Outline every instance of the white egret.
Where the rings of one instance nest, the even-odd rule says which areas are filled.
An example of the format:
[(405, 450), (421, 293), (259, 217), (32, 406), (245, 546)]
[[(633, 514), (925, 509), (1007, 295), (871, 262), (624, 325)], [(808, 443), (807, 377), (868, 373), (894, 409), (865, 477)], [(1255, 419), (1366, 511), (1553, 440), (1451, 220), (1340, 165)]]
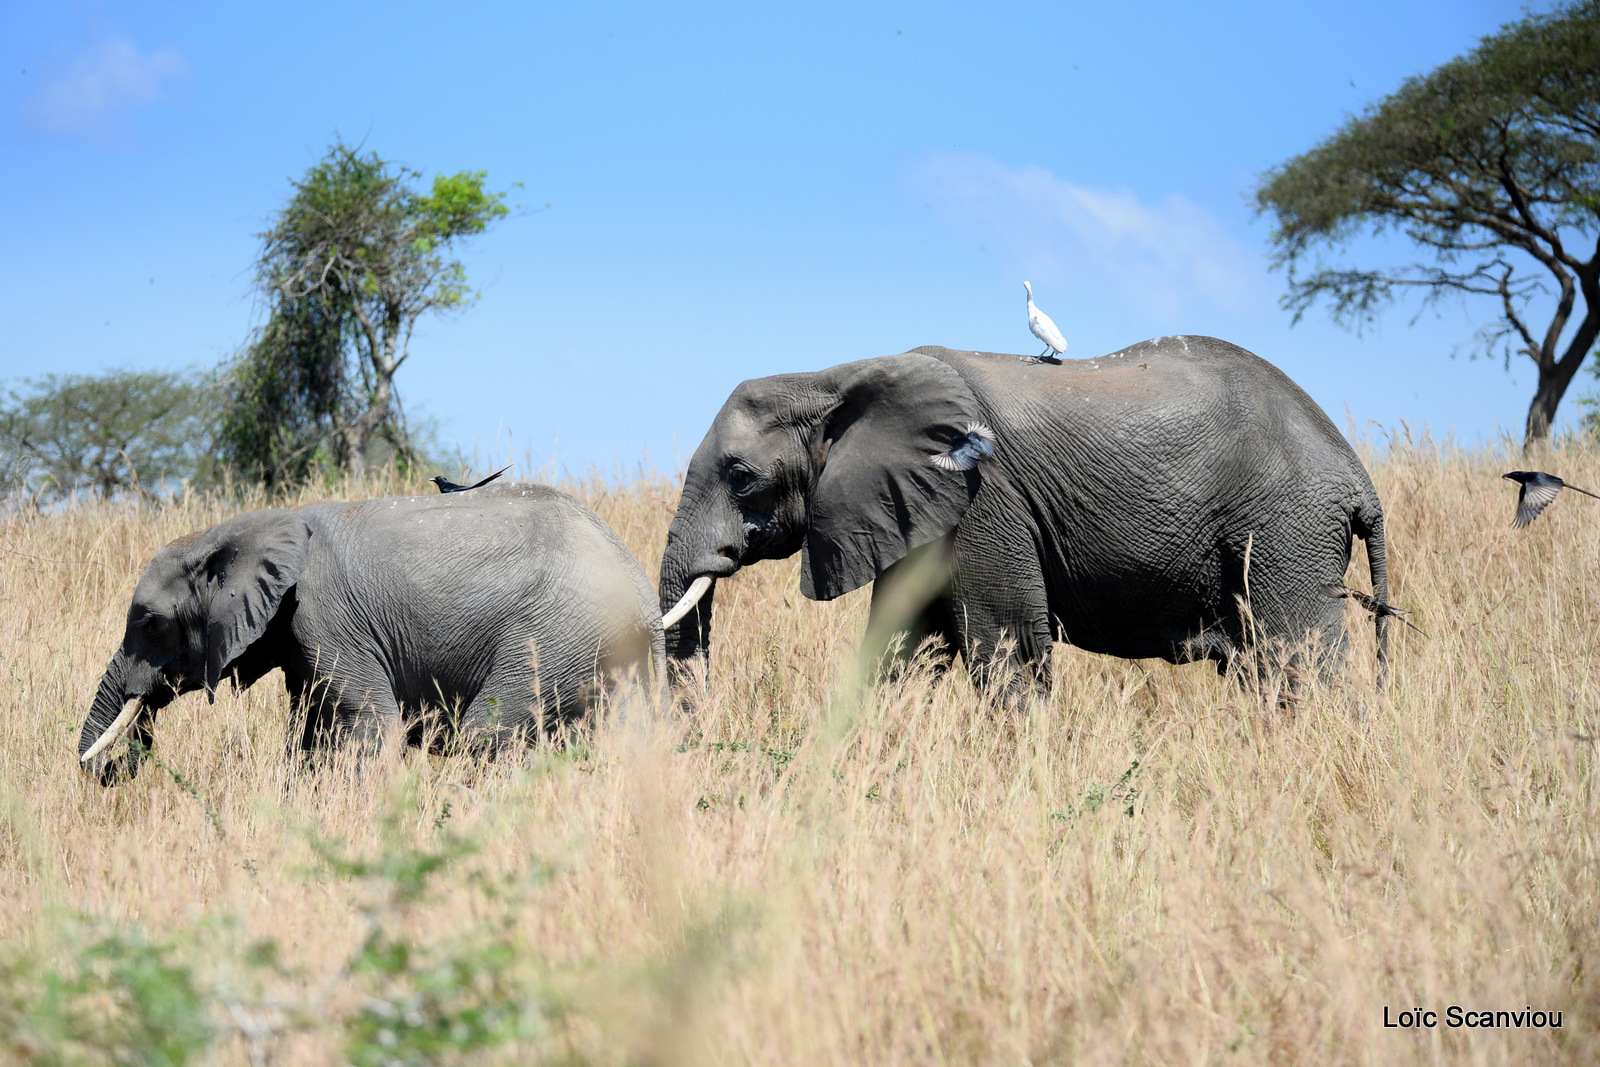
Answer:
[(1022, 357), (1022, 361), (1033, 363), (1045, 362), (1060, 363), (1058, 356), (1066, 350), (1067, 343), (1051, 318), (1034, 305), (1030, 282), (1025, 281), (1024, 286), (1027, 296), (1028, 325), (1031, 332), (1048, 347), (1037, 357)]

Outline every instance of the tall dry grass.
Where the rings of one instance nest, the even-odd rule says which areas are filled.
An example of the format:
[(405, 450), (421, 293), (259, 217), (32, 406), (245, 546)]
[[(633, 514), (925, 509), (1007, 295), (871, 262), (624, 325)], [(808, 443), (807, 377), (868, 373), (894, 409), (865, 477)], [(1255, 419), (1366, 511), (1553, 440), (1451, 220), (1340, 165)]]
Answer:
[[(1600, 508), (1569, 493), (1528, 531), (1508, 529), (1514, 494), (1504, 457), (1416, 446), (1371, 461), (1387, 513), (1393, 596), (1428, 634), (1398, 628), (1389, 690), (1374, 691), (1371, 628), (1352, 607), (1353, 659), (1345, 678), (1270, 707), (1202, 665), (1120, 661), (1060, 648), (1049, 703), (1012, 712), (981, 703), (963, 679), (917, 673), (858, 702), (846, 684), (865, 619), (865, 590), (826, 605), (800, 598), (795, 561), (754, 566), (718, 589), (713, 676), (693, 718), (608, 720), (576, 744), (486, 766), (398, 751), (371, 767), (295, 775), (281, 758), (289, 706), (275, 675), (240, 695), (186, 696), (161, 714), (155, 766), (113, 791), (88, 783), (74, 765), (77, 734), (142, 565), (163, 542), (260, 502), (192, 498), (150, 507), (99, 506), (5, 520), (0, 581), (0, 939), (42, 965), (70, 967), (84, 926), (164, 938), (216, 997), (216, 1062), (334, 1063), (351, 1054), (344, 1025), (367, 1004), (348, 962), (379, 920), (420, 944), (447, 946), (485, 937), (516, 945), (548, 1026), (527, 1028), (490, 1060), (616, 1063), (1592, 1063), (1600, 1059), (1600, 813), (1593, 768), (1600, 725)], [(438, 875), (431, 895), (384, 910), (381, 873), (328, 874), (317, 848), (380, 856), (396, 834), (419, 849), (459, 834), (477, 847)], [(676, 498), (664, 480), (611, 488), (597, 481), (577, 486), (653, 572)], [(1444, 1009), (1560, 1009), (1561, 1030), (1448, 1029)], [(1600, 456), (1572, 451), (1549, 462), (1578, 485), (1600, 484)], [(1442, 1013), (1436, 1029), (1385, 1029), (1384, 1015), (1419, 1006)], [(262, 978), (243, 961), (266, 938), (278, 945), (277, 968)], [(361, 496), (422, 489), (374, 482)], [(1350, 584), (1367, 587), (1359, 549)]]

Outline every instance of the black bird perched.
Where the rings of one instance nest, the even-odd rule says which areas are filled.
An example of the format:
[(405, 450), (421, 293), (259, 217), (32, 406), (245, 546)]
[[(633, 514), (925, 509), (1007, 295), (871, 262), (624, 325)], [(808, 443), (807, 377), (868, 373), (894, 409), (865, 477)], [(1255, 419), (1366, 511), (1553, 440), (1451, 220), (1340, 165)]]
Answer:
[(1557, 476), (1537, 471), (1511, 471), (1501, 477), (1521, 483), (1517, 509), (1512, 525), (1516, 528), (1526, 527), (1554, 501), (1563, 487), (1600, 499), (1600, 495), (1567, 483)]
[(1389, 616), (1397, 619), (1424, 636), (1428, 636), (1421, 629), (1403, 616), (1410, 614), (1410, 609), (1401, 609), (1378, 599), (1373, 596), (1348, 587), (1340, 583), (1327, 583), (1322, 588), (1324, 593), (1331, 598), (1348, 598), (1353, 599), (1364, 608), (1377, 616)]
[(439, 488), (441, 493), (450, 493), (468, 491), (479, 488), (495, 480), (509, 469), (509, 464), (508, 466), (471, 485), (464, 485), (453, 482), (441, 476), (436, 476), (431, 479)]
[(995, 454), (996, 446), (994, 432), (982, 423), (969, 422), (964, 433), (957, 435), (949, 451), (931, 456), (932, 462), (943, 469), (953, 471), (962, 471), (971, 469), (984, 459)]

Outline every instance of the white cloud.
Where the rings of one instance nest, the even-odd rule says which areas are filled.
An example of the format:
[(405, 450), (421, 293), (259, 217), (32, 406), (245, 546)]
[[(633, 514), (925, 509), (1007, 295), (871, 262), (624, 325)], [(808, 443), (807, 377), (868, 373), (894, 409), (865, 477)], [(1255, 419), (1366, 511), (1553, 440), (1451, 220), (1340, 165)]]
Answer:
[(1165, 316), (1206, 301), (1233, 310), (1253, 302), (1260, 290), (1262, 267), (1209, 213), (1185, 197), (1174, 193), (1153, 204), (1144, 203), (1129, 189), (1106, 190), (1079, 186), (1037, 166), (1009, 167), (978, 154), (929, 154), (912, 175), (923, 198), (950, 222), (972, 229), (1004, 247), (1035, 280), (1050, 279), (1095, 290), (1109, 285), (1136, 310)]
[(187, 60), (175, 50), (168, 48), (145, 54), (125, 40), (107, 39), (43, 72), (41, 86), (24, 104), (24, 116), (30, 124), (46, 132), (70, 136), (97, 138), (115, 132), (125, 111), (162, 100), (168, 85), (188, 72)]

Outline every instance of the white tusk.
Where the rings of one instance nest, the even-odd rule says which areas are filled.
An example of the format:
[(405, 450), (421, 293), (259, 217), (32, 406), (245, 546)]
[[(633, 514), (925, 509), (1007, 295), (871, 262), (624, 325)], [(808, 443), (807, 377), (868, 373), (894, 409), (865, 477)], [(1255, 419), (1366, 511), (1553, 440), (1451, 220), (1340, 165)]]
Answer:
[(139, 709), (141, 698), (136, 696), (128, 699), (119, 715), (101, 736), (80, 758), (80, 763), (87, 763), (119, 739), (131, 724)]
[(679, 602), (662, 618), (662, 630), (669, 629), (682, 619), (692, 609), (714, 582), (713, 576), (703, 575), (694, 580)]

